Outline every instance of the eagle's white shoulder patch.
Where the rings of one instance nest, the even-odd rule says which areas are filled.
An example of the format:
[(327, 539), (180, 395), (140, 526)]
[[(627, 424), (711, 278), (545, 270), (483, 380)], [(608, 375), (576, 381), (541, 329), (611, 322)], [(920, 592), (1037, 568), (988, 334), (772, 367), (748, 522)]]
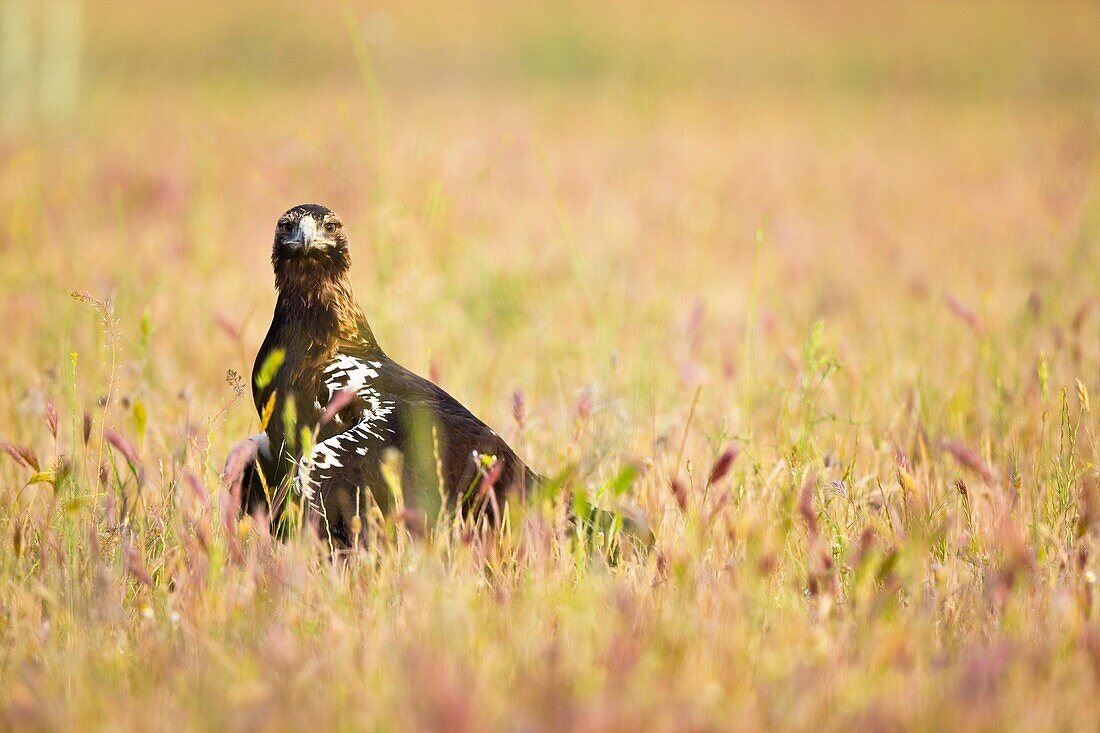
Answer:
[(395, 410), (396, 402), (379, 392), (372, 382), (379, 376), (380, 362), (364, 360), (347, 354), (338, 353), (324, 370), (325, 380), (329, 400), (341, 392), (352, 389), (363, 402), (363, 411), (359, 420), (345, 431), (316, 444), (308, 456), (301, 459), (295, 485), (298, 492), (307, 499), (315, 509), (319, 509), (315, 494), (323, 482), (332, 478), (349, 460), (368, 455), (368, 443), (385, 440), (387, 434), (392, 435), (396, 432), (387, 425), (387, 417)]

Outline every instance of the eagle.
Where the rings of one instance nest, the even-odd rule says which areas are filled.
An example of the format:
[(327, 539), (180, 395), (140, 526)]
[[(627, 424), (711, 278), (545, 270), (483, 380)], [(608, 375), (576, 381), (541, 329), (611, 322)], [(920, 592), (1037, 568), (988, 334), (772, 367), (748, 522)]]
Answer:
[(249, 465), (240, 475), (242, 511), (265, 510), (275, 526), (292, 492), (319, 517), (318, 525), (338, 547), (352, 545), (358, 519), (375, 503), (385, 513), (395, 508), (394, 479), (399, 476), (403, 500), (441, 503), (465, 513), (499, 511), (509, 496), (536, 487), (542, 480), (499, 435), (443, 389), (396, 363), (381, 349), (354, 294), (349, 277), (351, 258), (347, 232), (338, 214), (319, 204), (302, 204), (289, 209), (277, 220), (271, 254), (277, 297), (270, 327), (257, 355), (253, 372), (253, 398), (264, 432), (247, 440)]

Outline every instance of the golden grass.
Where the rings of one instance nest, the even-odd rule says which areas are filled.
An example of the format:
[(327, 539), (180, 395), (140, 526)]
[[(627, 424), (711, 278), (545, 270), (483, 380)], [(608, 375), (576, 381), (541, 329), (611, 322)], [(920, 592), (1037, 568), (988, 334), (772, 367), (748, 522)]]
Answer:
[[(0, 728), (598, 730), (1095, 730), (1099, 725), (1097, 397), (1100, 392), (1100, 165), (1097, 161), (1100, 23), (1096, 4), (880, 4), (476, 5), (473, 10), (414, 3), (387, 9), (334, 2), (303, 10), (288, 2), (197, 4), (89, 3), (80, 101), (74, 117), (9, 132), (0, 145), (0, 386)], [(578, 465), (583, 489), (606, 505), (639, 507), (657, 535), (652, 552), (611, 561), (570, 541), (552, 504), (514, 515), (512, 532), (481, 539), (443, 526), (425, 540), (390, 520), (351, 561), (334, 563), (306, 536), (278, 544), (252, 522), (237, 523), (218, 477), (227, 448), (258, 425), (249, 397), (238, 398), (226, 370), (247, 375), (274, 302), (268, 256), (273, 221), (287, 206), (312, 199), (339, 210), (353, 235), (354, 281), (380, 341), (397, 360), (438, 380), (509, 439), (543, 473)], [(707, 486), (714, 461), (733, 445), (741, 451), (726, 474)], [(609, 490), (626, 465), (641, 473), (625, 497)], [(516, 391), (525, 405), (522, 427), (512, 414)]]

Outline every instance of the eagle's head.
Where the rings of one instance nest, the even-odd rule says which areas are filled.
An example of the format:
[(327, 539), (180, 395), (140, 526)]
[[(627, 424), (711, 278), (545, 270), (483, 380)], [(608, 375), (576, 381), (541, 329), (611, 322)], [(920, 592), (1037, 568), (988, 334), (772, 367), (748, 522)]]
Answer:
[(287, 282), (301, 279), (328, 278), (338, 278), (345, 274), (350, 266), (349, 248), (343, 225), (338, 215), (327, 207), (317, 204), (302, 204), (289, 209), (279, 219), (276, 225), (272, 253), (272, 261), (278, 282)]

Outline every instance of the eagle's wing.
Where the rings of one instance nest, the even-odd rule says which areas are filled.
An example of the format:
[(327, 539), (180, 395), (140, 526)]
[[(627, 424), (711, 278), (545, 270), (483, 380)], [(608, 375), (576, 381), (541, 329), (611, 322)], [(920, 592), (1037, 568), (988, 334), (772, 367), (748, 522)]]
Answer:
[(434, 480), (437, 458), (441, 459), (444, 483), (451, 491), (465, 492), (497, 460), (503, 463), (498, 485), (504, 487), (524, 480), (527, 470), (506, 443), (491, 429), (440, 387), (418, 376), (365, 344), (344, 342), (324, 370), (323, 387), (318, 403), (323, 405), (352, 396), (328, 424), (321, 426), (315, 446), (300, 462), (295, 488), (317, 508), (316, 494), (322, 485), (333, 480), (362, 487), (369, 476), (376, 476), (383, 448), (393, 446), (406, 454), (406, 470), (421, 470)]
[(383, 385), (389, 393), (400, 395), (406, 407), (418, 407), (428, 410), (431, 415), (448, 434), (467, 442), (484, 443), (486, 448), (504, 444), (497, 434), (456, 399), (440, 387), (392, 361), (383, 364)]
[(379, 378), (384, 358), (362, 352), (353, 346), (337, 352), (332, 360), (323, 370), (323, 393), (317, 404), (326, 405), (350, 395), (350, 401), (334, 415), (331, 423), (321, 426), (320, 439), (300, 462), (294, 487), (317, 509), (316, 493), (322, 484), (339, 476), (361, 479), (368, 467), (368, 461), (376, 465), (380, 458), (378, 449), (392, 442), (399, 432), (394, 417), (399, 405), (398, 397), (380, 390)]
[(444, 471), (444, 480), (449, 490), (465, 493), (497, 462), (501, 463), (496, 486), (505, 489), (525, 480), (527, 469), (503, 439), (457, 400), (440, 387), (387, 359), (382, 365), (380, 384), (387, 393), (399, 395), (405, 452), (414, 454), (429, 449), (440, 452)]

